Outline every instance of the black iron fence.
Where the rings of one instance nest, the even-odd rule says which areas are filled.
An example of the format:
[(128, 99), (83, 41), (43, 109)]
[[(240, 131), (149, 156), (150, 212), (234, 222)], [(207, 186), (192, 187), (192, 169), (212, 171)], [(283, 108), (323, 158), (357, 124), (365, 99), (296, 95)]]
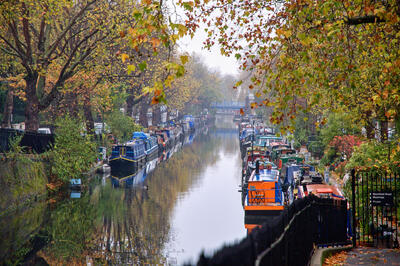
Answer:
[(337, 245), (347, 243), (348, 236), (347, 231), (347, 200), (338, 201), (333, 199), (322, 199), (312, 195), (305, 198), (296, 200), (278, 216), (271, 220), (260, 228), (255, 230), (239, 243), (234, 245), (225, 247), (215, 253), (210, 259), (203, 255), (199, 257), (198, 265), (307, 265), (311, 257), (315, 245)]
[(353, 246), (360, 245), (366, 245), (378, 247), (387, 247), (389, 248), (398, 247), (399, 208), (397, 208), (400, 198), (400, 177), (398, 172), (392, 173), (385, 171), (361, 171), (357, 172), (352, 170), (352, 208), (356, 214), (353, 217), (353, 224), (355, 235), (353, 239)]
[(31, 132), (13, 129), (8, 129), (0, 128), (0, 152), (5, 152), (9, 151), (11, 147), (11, 140), (17, 136), (23, 136), (19, 145), (25, 147), (25, 151), (28, 152), (42, 153), (46, 151), (51, 148), (54, 143), (54, 134), (47, 134)]

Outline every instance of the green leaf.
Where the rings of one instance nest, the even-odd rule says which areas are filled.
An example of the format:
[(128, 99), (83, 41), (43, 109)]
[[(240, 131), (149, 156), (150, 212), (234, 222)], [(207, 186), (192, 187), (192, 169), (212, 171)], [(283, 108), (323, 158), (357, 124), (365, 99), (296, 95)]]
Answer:
[(136, 20), (140, 20), (142, 17), (142, 13), (140, 12), (135, 12), (133, 15), (133, 16), (135, 19)]
[(181, 65), (180, 64), (177, 68), (176, 76), (179, 77), (183, 76), (185, 72), (185, 68)]
[(184, 8), (185, 9), (189, 11), (193, 11), (193, 3), (191, 2), (183, 2), (182, 5)]
[(146, 61), (142, 61), (144, 62), (141, 62), (138, 66), (141, 71), (143, 71), (147, 68), (147, 64)]

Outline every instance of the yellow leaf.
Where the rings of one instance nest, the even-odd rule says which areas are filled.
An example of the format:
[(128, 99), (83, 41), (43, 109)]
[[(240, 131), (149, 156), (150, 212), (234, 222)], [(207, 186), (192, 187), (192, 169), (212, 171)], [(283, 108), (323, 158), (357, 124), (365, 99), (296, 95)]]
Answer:
[(128, 74), (131, 74), (132, 71), (133, 73), (136, 69), (135, 65), (131, 64), (132, 65), (128, 65), (127, 70)]
[(289, 30), (287, 31), (283, 31), (283, 33), (287, 39), (288, 38), (291, 36), (292, 32)]
[(121, 57), (123, 64), (126, 60), (127, 58), (128, 60), (129, 56), (129, 55), (124, 53), (122, 55), (121, 53)]
[(186, 64), (187, 61), (188, 63), (188, 56), (186, 55), (182, 55), (184, 56), (180, 56), (180, 61), (181, 59), (182, 64)]

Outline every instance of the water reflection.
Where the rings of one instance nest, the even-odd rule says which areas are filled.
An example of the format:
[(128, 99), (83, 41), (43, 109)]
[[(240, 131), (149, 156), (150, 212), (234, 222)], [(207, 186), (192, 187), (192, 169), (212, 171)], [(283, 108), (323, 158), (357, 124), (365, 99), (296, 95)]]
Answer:
[[(243, 217), (237, 185), (240, 181), (240, 163), (237, 164), (238, 151), (237, 132), (224, 133), (217, 131), (202, 132), (195, 138), (187, 135), (183, 142), (177, 143), (173, 149), (162, 154), (137, 172), (126, 176), (98, 176), (92, 179), (89, 190), (81, 193), (79, 197), (71, 198), (47, 208), (44, 201), (39, 209), (32, 209), (27, 220), (31, 227), (21, 224), (15, 230), (12, 226), (9, 232), (5, 232), (5, 224), (10, 221), (1, 220), (2, 239), (9, 239), (13, 247), (5, 246), (2, 240), (2, 251), (10, 251), (15, 254), (24, 247), (29, 252), (33, 250), (37, 257), (41, 257), (51, 265), (70, 264), (156, 264), (180, 263), (190, 258), (196, 257), (203, 248), (210, 250), (244, 235), (242, 227)], [(45, 240), (40, 248), (26, 248), (23, 244), (40, 235)], [(18, 239), (12, 237), (15, 231), (25, 230)], [(15, 213), (13, 217), (18, 221), (24, 214)]]
[(31, 238), (31, 236), (38, 234), (45, 220), (47, 205), (45, 202), (40, 202), (19, 210), (12, 214), (1, 217), (0, 222), (0, 262), (3, 261), (3, 264), (20, 264), (28, 256), (30, 251), (34, 248), (36, 243), (35, 238)]
[(241, 167), (238, 143), (237, 140), (237, 131), (230, 128), (213, 130), (210, 134), (210, 141), (208, 142), (210, 154), (210, 160), (206, 167), (201, 171), (197, 172), (195, 179), (198, 180), (189, 189), (183, 192), (178, 195), (179, 199), (172, 214), (170, 237), (166, 250), (166, 255), (169, 262), (180, 264), (190, 261), (193, 263), (197, 260), (199, 254), (203, 249), (207, 253), (211, 253), (225, 243), (241, 239), (246, 233), (243, 227), (243, 212), (241, 204), (241, 197), (238, 191), (238, 185), (240, 182), (240, 173)]

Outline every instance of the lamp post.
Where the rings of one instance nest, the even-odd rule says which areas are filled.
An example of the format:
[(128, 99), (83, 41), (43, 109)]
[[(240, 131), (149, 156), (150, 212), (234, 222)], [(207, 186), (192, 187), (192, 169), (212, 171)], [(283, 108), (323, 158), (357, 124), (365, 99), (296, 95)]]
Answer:
[(252, 153), (252, 160), (254, 163), (254, 156), (253, 149), (254, 151), (253, 145), (255, 136), (254, 121), (253, 119), (252, 123), (253, 133), (251, 139), (251, 145), (252, 149), (251, 147)]

